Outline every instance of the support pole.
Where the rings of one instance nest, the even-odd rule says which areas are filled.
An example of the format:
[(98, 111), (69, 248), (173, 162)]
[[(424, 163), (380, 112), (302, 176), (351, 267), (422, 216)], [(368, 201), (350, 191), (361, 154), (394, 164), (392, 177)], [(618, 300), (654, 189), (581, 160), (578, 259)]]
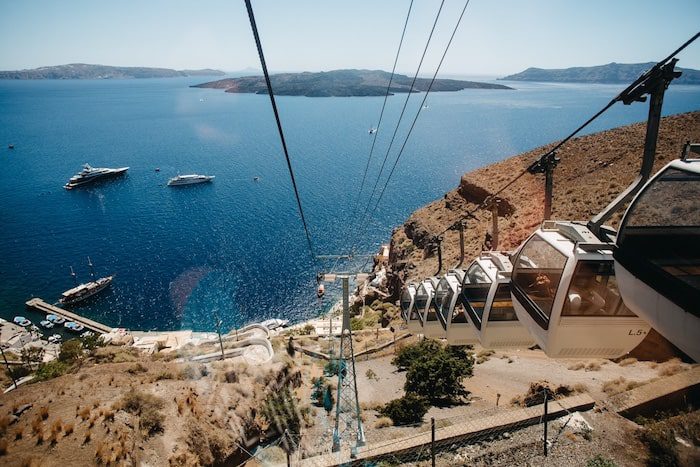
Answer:
[(459, 222), (458, 226), (460, 243), (460, 259), (459, 263), (455, 266), (455, 269), (461, 267), (464, 261), (465, 252), (464, 243), (464, 226), (463, 222)]
[(548, 424), (547, 422), (548, 418), (548, 396), (547, 391), (548, 390), (544, 389), (544, 437), (543, 435), (544, 441), (544, 446), (543, 444), (544, 452), (544, 456), (547, 457), (548, 453), (548, 446), (547, 442), (548, 432), (547, 434)]
[(497, 250), (498, 248), (499, 239), (498, 218), (498, 203), (495, 199), (491, 204), (490, 209), (491, 207), (492, 221), (492, 250)]
[(434, 417), (431, 417), (431, 463), (432, 467), (436, 467), (435, 448), (435, 421)]

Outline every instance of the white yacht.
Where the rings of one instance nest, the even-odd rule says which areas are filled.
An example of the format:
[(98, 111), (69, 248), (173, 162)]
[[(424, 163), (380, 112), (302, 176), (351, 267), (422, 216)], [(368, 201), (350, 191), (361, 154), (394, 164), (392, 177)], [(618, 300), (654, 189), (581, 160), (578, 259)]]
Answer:
[(179, 175), (170, 179), (167, 184), (169, 186), (176, 186), (183, 185), (196, 184), (208, 182), (212, 181), (216, 177), (212, 176), (194, 174), (190, 174), (188, 175)]
[(84, 185), (95, 181), (99, 179), (109, 178), (123, 175), (130, 167), (112, 168), (95, 168), (86, 163), (83, 167), (83, 170), (79, 173), (70, 178), (68, 182), (64, 186), (65, 189), (70, 190), (78, 186)]

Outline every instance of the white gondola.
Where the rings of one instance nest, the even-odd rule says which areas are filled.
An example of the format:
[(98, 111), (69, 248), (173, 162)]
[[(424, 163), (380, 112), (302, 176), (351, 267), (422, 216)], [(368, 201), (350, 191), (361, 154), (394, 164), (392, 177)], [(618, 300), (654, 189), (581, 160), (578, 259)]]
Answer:
[(489, 251), (481, 254), (468, 268), (461, 286), (461, 301), (480, 344), (486, 348), (530, 347), (535, 343), (534, 339), (527, 329), (520, 323), (514, 309), (511, 297), (511, 287), (510, 282), (512, 267), (509, 257), (499, 252)]
[(411, 283), (403, 287), (400, 298), (400, 303), (401, 317), (407, 324), (409, 320), (409, 315), (414, 303), (415, 291), (415, 285)]
[(631, 310), (649, 322), (652, 327), (696, 361), (700, 361), (700, 159), (672, 161), (646, 184), (630, 205), (622, 221), (616, 241), (617, 247), (614, 253), (616, 273), (622, 298)]
[(446, 332), (442, 327), (438, 318), (436, 305), (434, 299), (435, 291), (439, 281), (436, 277), (431, 277), (422, 281), (416, 292), (415, 301), (415, 307), (421, 316), (422, 333), (425, 337), (436, 338), (442, 338), (446, 337)]
[(439, 282), (436, 290), (434, 302), (436, 303), (438, 312), (438, 317), (442, 326), (445, 331), (447, 340), (450, 345), (467, 345), (479, 343), (476, 331), (465, 315), (463, 308), (460, 301), (460, 292), (465, 275), (464, 271), (460, 269), (451, 269)]
[(619, 294), (615, 277), (612, 253), (613, 245), (601, 242), (586, 226), (571, 222), (546, 221), (519, 249), (513, 265), (511, 285), (511, 294), (515, 311), (519, 320), (530, 332), (536, 342), (550, 358), (585, 358), (589, 357), (612, 358), (620, 357), (635, 348), (650, 330), (650, 326), (626, 307)]

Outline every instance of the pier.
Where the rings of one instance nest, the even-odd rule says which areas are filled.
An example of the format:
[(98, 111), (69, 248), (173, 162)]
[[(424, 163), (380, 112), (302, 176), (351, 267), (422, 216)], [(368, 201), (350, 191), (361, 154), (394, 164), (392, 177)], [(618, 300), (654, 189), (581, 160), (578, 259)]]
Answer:
[(108, 333), (112, 331), (112, 327), (81, 316), (68, 310), (49, 304), (38, 298), (33, 298), (26, 302), (25, 304), (27, 308), (45, 314), (54, 314), (62, 317), (69, 321), (73, 321), (82, 325), (87, 329), (102, 334)]

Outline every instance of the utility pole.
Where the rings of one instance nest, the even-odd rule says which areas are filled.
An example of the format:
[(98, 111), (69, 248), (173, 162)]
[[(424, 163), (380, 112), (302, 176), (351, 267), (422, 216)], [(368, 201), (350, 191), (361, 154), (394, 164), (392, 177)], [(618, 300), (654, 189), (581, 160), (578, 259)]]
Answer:
[(343, 292), (343, 315), (342, 320), (340, 348), (337, 361), (338, 373), (338, 389), (336, 403), (336, 412), (335, 427), (333, 433), (332, 452), (339, 452), (344, 444), (351, 444), (351, 456), (354, 457), (358, 447), (364, 446), (366, 441), (360, 413), (355, 368), (355, 362), (350, 321), (349, 298), (349, 282), (351, 278), (361, 281), (367, 280), (368, 273), (336, 273), (322, 275), (324, 281), (332, 282), (339, 278), (342, 282)]

